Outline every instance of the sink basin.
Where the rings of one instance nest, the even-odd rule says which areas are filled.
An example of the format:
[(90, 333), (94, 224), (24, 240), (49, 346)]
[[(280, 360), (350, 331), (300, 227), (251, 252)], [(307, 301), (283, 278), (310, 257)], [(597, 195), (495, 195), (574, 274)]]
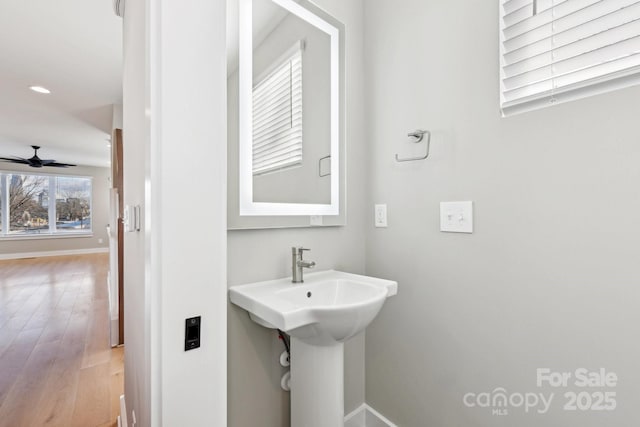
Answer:
[(306, 274), (304, 283), (291, 283), (291, 278), (286, 278), (230, 287), (230, 298), (232, 302), (248, 311), (251, 317), (256, 323), (269, 328), (278, 328), (307, 343), (318, 346), (329, 345), (346, 341), (366, 328), (379, 312), (387, 297), (397, 294), (397, 282), (331, 270)]
[(397, 282), (330, 270), (305, 274), (304, 283), (291, 283), (291, 277), (230, 287), (230, 301), (247, 310), (252, 320), (265, 327), (281, 329), (290, 335), (290, 355), (291, 427), (340, 427), (344, 425), (344, 342), (365, 329), (379, 312), (387, 298), (397, 293)]

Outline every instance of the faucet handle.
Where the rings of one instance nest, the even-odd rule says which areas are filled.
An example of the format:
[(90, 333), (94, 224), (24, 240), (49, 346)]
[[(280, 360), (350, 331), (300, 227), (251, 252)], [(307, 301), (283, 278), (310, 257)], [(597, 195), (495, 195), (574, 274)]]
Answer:
[(300, 259), (301, 261), (304, 257), (304, 251), (310, 251), (310, 249), (301, 247), (298, 248)]
[(294, 255), (298, 255), (298, 254), (302, 255), (303, 253), (303, 251), (310, 251), (310, 249), (302, 247), (295, 247), (295, 246), (291, 248), (292, 250), (292, 254)]

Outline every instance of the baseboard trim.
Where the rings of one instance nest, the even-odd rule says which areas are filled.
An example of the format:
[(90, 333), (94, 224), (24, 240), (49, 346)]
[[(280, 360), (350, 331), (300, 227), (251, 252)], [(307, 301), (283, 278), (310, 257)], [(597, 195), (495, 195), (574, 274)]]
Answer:
[(348, 414), (344, 418), (344, 427), (364, 427), (365, 425), (367, 405), (363, 403), (363, 404)]
[(397, 427), (397, 425), (393, 423), (377, 411), (365, 403), (363, 404), (350, 413), (346, 415), (344, 419), (345, 423), (345, 427)]
[(37, 252), (28, 252), (5, 254), (0, 254), (0, 260), (8, 260), (29, 258), (44, 257), (57, 256), (80, 255), (85, 254), (108, 253), (110, 248), (106, 247), (104, 248), (93, 248), (70, 250), (47, 251)]

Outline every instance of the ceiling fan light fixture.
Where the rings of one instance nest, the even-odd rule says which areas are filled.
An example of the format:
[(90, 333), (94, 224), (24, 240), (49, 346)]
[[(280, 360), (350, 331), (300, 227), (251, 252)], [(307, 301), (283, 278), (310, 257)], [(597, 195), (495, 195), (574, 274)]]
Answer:
[(75, 164), (64, 163), (58, 162), (52, 159), (41, 159), (38, 155), (38, 150), (42, 147), (33, 145), (31, 146), (34, 151), (34, 155), (28, 159), (16, 156), (12, 157), (0, 157), (0, 161), (21, 164), (29, 166), (34, 168), (51, 167), (64, 168), (76, 166)]
[(46, 88), (39, 86), (35, 85), (37, 86), (31, 86), (28, 88), (35, 92), (43, 94), (49, 94), (52, 92)]

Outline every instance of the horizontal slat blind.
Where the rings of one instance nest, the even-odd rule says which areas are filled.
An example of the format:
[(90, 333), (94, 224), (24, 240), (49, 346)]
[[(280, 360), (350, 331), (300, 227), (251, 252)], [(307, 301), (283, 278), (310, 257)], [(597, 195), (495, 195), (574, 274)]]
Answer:
[(293, 55), (278, 66), (262, 80), (256, 84), (253, 90), (253, 174), (257, 175), (292, 166), (302, 163), (302, 53), (298, 49)]
[(581, 98), (586, 96), (640, 83), (640, 0), (501, 0), (501, 107), (504, 115), (534, 109), (558, 102)]

